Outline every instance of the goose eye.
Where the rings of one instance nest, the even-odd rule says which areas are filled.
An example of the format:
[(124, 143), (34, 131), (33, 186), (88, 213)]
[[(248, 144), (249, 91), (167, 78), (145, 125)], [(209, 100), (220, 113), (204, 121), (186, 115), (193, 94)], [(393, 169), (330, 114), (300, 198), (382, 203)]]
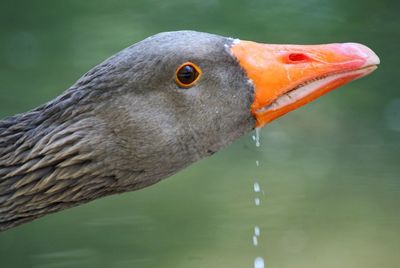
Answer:
[(178, 86), (183, 88), (187, 88), (192, 86), (199, 79), (201, 75), (201, 69), (196, 65), (190, 62), (186, 62), (177, 68), (176, 72), (176, 76), (175, 80)]

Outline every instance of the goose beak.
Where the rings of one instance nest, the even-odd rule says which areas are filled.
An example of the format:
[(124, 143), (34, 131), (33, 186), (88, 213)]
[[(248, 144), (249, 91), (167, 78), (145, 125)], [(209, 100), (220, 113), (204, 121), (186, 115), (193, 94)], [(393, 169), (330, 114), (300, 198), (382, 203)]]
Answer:
[(330, 44), (322, 45), (277, 45), (263, 44), (247, 41), (237, 41), (230, 49), (254, 86), (254, 100), (251, 107), (251, 113), (256, 117), (256, 127), (261, 127), (275, 119), (287, 113), (308, 103), (334, 89), (351, 81), (367, 75), (376, 69), (380, 61), (377, 55), (370, 49), (363, 45), (355, 43)]

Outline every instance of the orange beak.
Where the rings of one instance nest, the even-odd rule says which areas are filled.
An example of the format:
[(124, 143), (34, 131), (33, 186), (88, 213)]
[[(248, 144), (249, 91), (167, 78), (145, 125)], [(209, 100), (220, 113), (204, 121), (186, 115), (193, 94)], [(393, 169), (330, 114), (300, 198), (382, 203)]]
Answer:
[(256, 127), (261, 127), (273, 120), (313, 100), (334, 89), (351, 81), (364, 76), (374, 71), (379, 63), (379, 59), (375, 53), (367, 47), (360, 44), (352, 43), (317, 45), (275, 45), (263, 44), (247, 41), (237, 41), (230, 49), (247, 75), (255, 90), (254, 100), (250, 109), (256, 120)]

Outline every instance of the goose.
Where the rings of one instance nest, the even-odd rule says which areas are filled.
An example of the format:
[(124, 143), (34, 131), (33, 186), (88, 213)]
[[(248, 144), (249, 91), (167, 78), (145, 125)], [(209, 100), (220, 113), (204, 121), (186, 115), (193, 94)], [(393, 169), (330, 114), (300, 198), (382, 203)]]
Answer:
[(163, 32), (147, 38), (121, 51), (90, 70), (60, 96), (30, 111), (12, 116), (0, 121), (0, 232), (46, 215), (109, 195), (136, 190), (152, 185), (197, 161), (213, 154), (248, 132), (252, 131), (342, 85), (371, 73), (378, 67), (379, 59), (375, 53), (364, 45), (353, 43), (342, 43), (319, 45), (273, 45), (235, 39), (212, 34), (192, 31)]

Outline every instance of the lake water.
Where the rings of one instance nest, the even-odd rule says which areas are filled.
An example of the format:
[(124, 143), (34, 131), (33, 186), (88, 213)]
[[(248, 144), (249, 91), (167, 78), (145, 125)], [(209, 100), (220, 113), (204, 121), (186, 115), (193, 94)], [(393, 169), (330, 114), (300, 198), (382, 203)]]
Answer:
[[(298, 43), (305, 44), (353, 41), (367, 44), (380, 56), (382, 64), (373, 75), (352, 83), (272, 123), (261, 130), (261, 147), (254, 146), (251, 133), (213, 156), (193, 165), (174, 176), (152, 187), (139, 191), (106, 198), (52, 215), (0, 234), (0, 267), (161, 267), (165, 268), (254, 267), (257, 257), (262, 257), (266, 267), (287, 268), (319, 267), (326, 268), (353, 268), (400, 267), (400, 85), (399, 81), (400, 1), (331, 0), (236, 1), (220, 0), (190, 1), (143, 1), (25, 1), (3, 0), (0, 6), (0, 118), (28, 110), (57, 96), (90, 68), (121, 49), (152, 34), (166, 30), (192, 29), (267, 43)], [(264, 191), (260, 206), (255, 207), (254, 178)], [(257, 247), (252, 242), (256, 224), (261, 232)]]

